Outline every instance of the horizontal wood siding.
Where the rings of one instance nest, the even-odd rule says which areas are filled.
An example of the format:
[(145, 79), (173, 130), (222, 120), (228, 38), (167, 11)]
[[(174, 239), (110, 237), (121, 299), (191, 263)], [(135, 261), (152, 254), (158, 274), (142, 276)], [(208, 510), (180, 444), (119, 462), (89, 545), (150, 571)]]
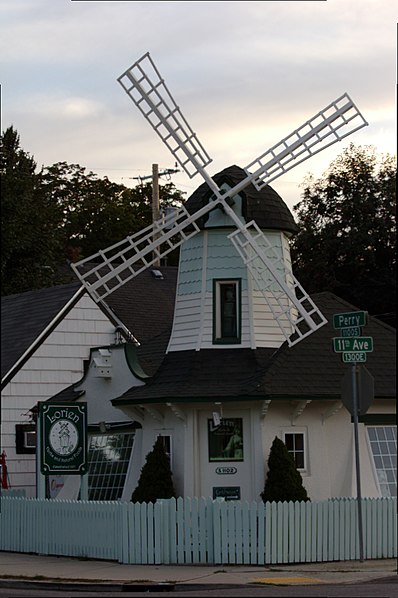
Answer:
[(168, 351), (195, 350), (196, 348), (201, 326), (201, 299), (200, 293), (194, 294), (177, 296), (175, 307), (173, 327), (168, 349)]
[(115, 337), (113, 325), (88, 295), (84, 295), (65, 317), (4, 389), (2, 393), (3, 447), (7, 455), (7, 462), (12, 488), (24, 487), (29, 497), (35, 494), (34, 455), (15, 454), (15, 425), (29, 422), (29, 411), (37, 402), (46, 400), (80, 379), (83, 374), (83, 361), (89, 358), (90, 347), (106, 345), (114, 342)]
[[(279, 347), (285, 340), (285, 338), (277, 322), (276, 322), (270, 307), (268, 303), (261, 292), (257, 291), (253, 291), (252, 295), (253, 325), (256, 347)], [(277, 307), (272, 295), (268, 294), (269, 296), (268, 301), (275, 305), (275, 309)], [(285, 303), (287, 306), (287, 297)], [(288, 322), (286, 317), (286, 326)]]
[[(0, 550), (113, 560), (128, 564), (239, 564), (262, 565), (292, 563), (359, 560), (359, 550), (356, 499), (332, 499), (319, 502), (273, 503), (213, 500), (209, 498), (195, 498), (160, 500), (153, 504), (135, 504), (128, 502), (100, 502), (41, 500), (2, 496), (0, 517)], [(397, 558), (397, 498), (366, 499), (362, 501), (365, 559)]]
[[(276, 322), (268, 303), (261, 292), (256, 289), (253, 280), (248, 285), (248, 272), (237, 252), (227, 236), (232, 229), (211, 230), (197, 235), (185, 243), (181, 255), (178, 285), (173, 328), (168, 350), (173, 351), (227, 347), (227, 345), (213, 345), (213, 280), (229, 278), (241, 280), (242, 295), (241, 326), (241, 340), (240, 347), (250, 348), (261, 347), (277, 348), (286, 340)], [(291, 269), (291, 260), (288, 240), (285, 234), (275, 231), (267, 231), (267, 237), (278, 257), (272, 261), (283, 278), (288, 280)], [(271, 290), (281, 294), (274, 284), (268, 294), (268, 300), (276, 306)], [(202, 281), (203, 272), (206, 278)], [(236, 348), (236, 344), (230, 346)]]

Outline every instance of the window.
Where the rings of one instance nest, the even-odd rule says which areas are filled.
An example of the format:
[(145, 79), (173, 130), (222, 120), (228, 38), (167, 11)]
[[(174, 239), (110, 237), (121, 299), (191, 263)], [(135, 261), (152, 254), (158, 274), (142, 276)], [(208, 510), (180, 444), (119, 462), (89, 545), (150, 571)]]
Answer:
[(163, 447), (168, 457), (169, 457), (170, 467), (172, 466), (172, 462), (171, 441), (171, 436), (169, 435), (158, 434), (157, 437), (158, 439), (160, 436), (162, 443)]
[(396, 426), (368, 426), (367, 430), (374, 464), (381, 495), (384, 497), (397, 496), (397, 441)]
[(16, 424), (15, 430), (16, 432), (16, 454), (32, 454), (36, 453), (36, 424)]
[(289, 452), (292, 456), (294, 460), (297, 470), (306, 470), (305, 447), (305, 436), (303, 432), (295, 433), (297, 432), (292, 433), (284, 433), (284, 442)]
[(123, 433), (103, 434), (92, 434), (89, 439), (88, 464), (88, 474), (89, 500), (117, 500), (121, 498), (125, 482), (134, 440), (134, 432), (127, 432)]
[(241, 283), (239, 279), (237, 280), (215, 280), (213, 287), (213, 343), (222, 343), (227, 344), (240, 342), (241, 330)]
[(209, 460), (210, 462), (217, 461), (243, 461), (243, 427), (242, 418), (222, 418), (220, 425), (215, 425), (212, 419), (208, 419)]

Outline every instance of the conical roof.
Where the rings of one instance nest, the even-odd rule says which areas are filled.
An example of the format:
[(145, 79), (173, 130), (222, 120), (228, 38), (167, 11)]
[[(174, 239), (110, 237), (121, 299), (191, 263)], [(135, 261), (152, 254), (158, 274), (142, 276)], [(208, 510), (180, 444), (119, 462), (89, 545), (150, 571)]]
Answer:
[[(298, 228), (289, 209), (281, 197), (271, 186), (267, 185), (258, 192), (251, 182), (244, 190), (239, 193), (243, 200), (243, 204), (242, 208), (244, 217), (247, 222), (254, 220), (260, 228), (267, 229), (280, 230), (291, 233), (296, 233)], [(248, 177), (246, 173), (241, 167), (233, 165), (216, 174), (213, 178), (217, 185), (220, 186), (225, 183), (232, 187)], [(206, 205), (212, 193), (207, 183), (202, 183), (188, 199), (184, 206), (191, 215), (205, 205)], [(198, 222), (200, 227), (203, 227), (207, 217)]]

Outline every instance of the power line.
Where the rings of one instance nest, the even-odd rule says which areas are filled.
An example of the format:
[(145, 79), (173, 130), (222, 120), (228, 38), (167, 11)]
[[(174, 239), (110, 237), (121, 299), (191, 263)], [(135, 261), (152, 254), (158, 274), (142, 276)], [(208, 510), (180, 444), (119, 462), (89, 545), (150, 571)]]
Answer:
[[(158, 177), (166, 175), (170, 178), (170, 175), (173, 174), (180, 172), (180, 170), (176, 168), (172, 169), (168, 168), (160, 172), (158, 172)], [(148, 175), (133, 177), (121, 177), (123, 178), (127, 178), (140, 181), (140, 183), (144, 180), (153, 178), (153, 174)], [(177, 166), (177, 162), (176, 165), (174, 166)]]

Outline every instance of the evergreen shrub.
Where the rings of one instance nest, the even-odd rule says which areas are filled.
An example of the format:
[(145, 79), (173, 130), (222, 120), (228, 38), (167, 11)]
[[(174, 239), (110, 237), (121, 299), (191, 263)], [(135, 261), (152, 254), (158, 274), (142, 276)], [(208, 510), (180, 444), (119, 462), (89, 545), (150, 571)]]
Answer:
[(270, 452), (268, 463), (268, 470), (264, 490), (260, 496), (264, 502), (301, 501), (306, 501), (310, 500), (304, 487), (302, 477), (300, 473), (297, 469), (293, 458), (283, 441), (275, 436)]
[(160, 436), (159, 435), (151, 452), (147, 454), (146, 461), (141, 470), (141, 474), (137, 485), (131, 497), (131, 502), (156, 502), (157, 499), (166, 499), (176, 497), (176, 495), (173, 483), (169, 457), (166, 453)]

